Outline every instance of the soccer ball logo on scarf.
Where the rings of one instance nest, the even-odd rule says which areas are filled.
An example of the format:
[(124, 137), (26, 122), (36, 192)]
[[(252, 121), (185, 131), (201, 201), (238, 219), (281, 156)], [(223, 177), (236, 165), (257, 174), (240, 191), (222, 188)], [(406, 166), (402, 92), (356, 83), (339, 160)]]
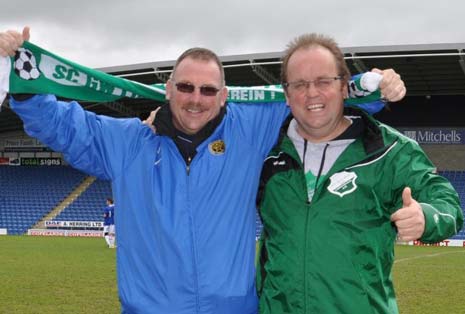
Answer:
[(14, 65), (14, 70), (17, 75), (21, 78), (25, 80), (33, 80), (39, 78), (40, 74), (39, 70), (37, 69), (37, 65), (36, 60), (32, 52), (24, 48), (20, 48), (16, 51)]

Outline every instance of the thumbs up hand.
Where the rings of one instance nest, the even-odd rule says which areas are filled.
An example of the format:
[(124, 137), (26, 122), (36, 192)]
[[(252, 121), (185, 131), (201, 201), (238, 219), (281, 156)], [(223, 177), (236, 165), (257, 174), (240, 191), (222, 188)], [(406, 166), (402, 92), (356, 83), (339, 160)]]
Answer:
[(396, 225), (398, 232), (398, 238), (403, 241), (411, 241), (419, 239), (422, 235), (424, 231), (425, 227), (425, 217), (422, 210), (420, 205), (416, 200), (412, 198), (411, 191), (410, 187), (406, 187), (403, 191), (402, 196), (403, 204), (401, 208), (391, 215), (391, 221)]

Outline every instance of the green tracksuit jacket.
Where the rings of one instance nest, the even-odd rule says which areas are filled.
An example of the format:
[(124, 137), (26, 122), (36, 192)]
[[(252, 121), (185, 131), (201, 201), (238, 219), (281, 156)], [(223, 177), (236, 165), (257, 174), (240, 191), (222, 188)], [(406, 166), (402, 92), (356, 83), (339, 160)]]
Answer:
[(426, 226), (421, 242), (436, 242), (451, 236), (462, 228), (463, 218), (457, 193), (446, 179), (433, 173), (434, 167), (417, 143), (389, 127), (359, 112), (354, 113), (362, 116), (365, 125), (363, 134), (344, 150), (315, 191), (312, 201), (308, 201), (306, 183), (302, 163), (294, 146), (286, 134), (287, 124), (283, 126), (281, 138), (265, 162), (262, 174), (258, 203), (264, 226), (261, 242), (257, 279), (257, 287), (260, 298), (260, 314), (339, 314), (343, 313), (352, 314), (398, 313), (391, 273), (394, 256), (394, 244), (396, 237), (396, 230), (390, 220), (390, 215), (402, 206), (402, 190), (408, 185), (412, 190), (412, 197), (420, 203), (426, 219)]

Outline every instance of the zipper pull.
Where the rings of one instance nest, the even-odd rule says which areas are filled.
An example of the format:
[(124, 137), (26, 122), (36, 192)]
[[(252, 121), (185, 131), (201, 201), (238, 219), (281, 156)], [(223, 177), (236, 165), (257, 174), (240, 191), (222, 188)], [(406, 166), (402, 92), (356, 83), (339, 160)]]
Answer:
[(191, 156), (190, 158), (190, 155), (187, 159), (186, 169), (187, 173), (188, 176), (190, 172), (190, 170)]

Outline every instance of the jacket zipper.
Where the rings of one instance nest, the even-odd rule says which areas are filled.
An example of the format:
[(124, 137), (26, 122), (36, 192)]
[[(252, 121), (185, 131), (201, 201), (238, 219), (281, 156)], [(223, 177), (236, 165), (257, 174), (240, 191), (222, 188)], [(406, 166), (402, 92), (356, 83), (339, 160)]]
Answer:
[[(305, 235), (304, 258), (304, 264), (303, 262), (304, 270), (304, 293), (305, 291), (304, 300), (304, 304), (305, 312), (308, 312), (307, 306), (307, 302), (306, 302), (308, 294), (307, 279), (306, 264), (307, 266), (307, 238), (308, 232), (309, 216), (311, 208), (311, 203), (308, 199), (308, 190), (307, 183), (305, 175), (305, 161), (307, 146), (307, 140), (304, 140), (304, 151), (302, 161), (303, 161), (302, 168), (303, 166), (304, 181), (307, 188), (307, 194), (306, 192), (307, 202), (306, 200), (307, 205), (305, 229)], [(326, 152), (329, 146), (329, 143), (327, 143), (324, 148), (321, 160), (320, 165), (315, 183), (314, 191), (312, 200), (316, 196), (316, 192), (318, 187), (319, 180), (323, 169), (326, 156)]]
[(306, 313), (307, 311), (307, 298), (306, 296), (308, 295), (307, 290), (308, 289), (307, 284), (307, 274), (306, 270), (307, 250), (306, 251), (307, 245), (307, 237), (308, 223), (310, 207), (310, 203), (308, 199), (308, 190), (305, 173), (305, 159), (307, 148), (307, 143), (308, 143), (306, 139), (304, 139), (304, 147), (302, 159), (302, 167), (305, 185), (306, 187), (306, 203), (307, 207), (306, 214), (305, 226), (304, 251), (304, 260), (303, 264), (304, 270), (303, 274), (304, 274), (304, 308)]
[[(191, 231), (190, 231), (192, 262), (193, 266), (194, 286), (195, 291), (196, 313), (200, 313), (200, 301), (199, 288), (197, 263), (197, 252), (195, 244), (195, 238), (196, 236), (195, 231), (193, 214), (190, 208), (190, 205), (188, 205), (189, 218), (190, 222), (190, 227)], [(187, 204), (190, 204), (190, 181), (189, 177), (192, 159), (189, 155), (186, 161), (186, 171), (187, 179), (186, 177), (187, 195)]]
[(190, 173), (190, 166), (192, 159), (190, 156), (187, 158), (186, 166), (186, 170), (188, 177)]

